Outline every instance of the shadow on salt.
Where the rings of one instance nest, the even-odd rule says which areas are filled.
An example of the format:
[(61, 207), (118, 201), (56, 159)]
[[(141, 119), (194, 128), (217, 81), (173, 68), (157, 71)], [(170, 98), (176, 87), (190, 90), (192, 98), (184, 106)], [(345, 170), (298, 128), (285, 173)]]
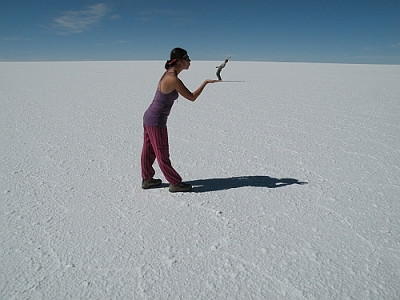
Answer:
[(295, 184), (300, 185), (308, 184), (308, 182), (302, 182), (297, 179), (291, 178), (274, 178), (267, 176), (241, 176), (239, 177), (223, 178), (201, 179), (188, 182), (193, 186), (192, 192), (197, 193), (225, 190), (236, 188), (247, 187), (255, 187), (276, 188), (283, 187)]

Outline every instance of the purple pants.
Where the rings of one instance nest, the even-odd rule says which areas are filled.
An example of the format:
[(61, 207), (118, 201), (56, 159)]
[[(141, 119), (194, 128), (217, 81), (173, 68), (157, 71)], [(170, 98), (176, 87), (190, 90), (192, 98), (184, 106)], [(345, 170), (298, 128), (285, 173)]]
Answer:
[(142, 179), (151, 179), (155, 175), (155, 171), (153, 167), (153, 164), (156, 158), (159, 166), (166, 179), (169, 183), (174, 185), (178, 184), (182, 182), (182, 178), (175, 170), (172, 166), (169, 156), (168, 132), (166, 127), (144, 126), (144, 139), (141, 157)]

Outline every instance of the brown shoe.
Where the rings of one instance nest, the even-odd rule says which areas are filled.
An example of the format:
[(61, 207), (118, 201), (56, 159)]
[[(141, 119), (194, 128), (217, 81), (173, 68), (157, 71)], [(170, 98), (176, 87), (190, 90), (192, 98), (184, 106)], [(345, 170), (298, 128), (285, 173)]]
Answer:
[(192, 186), (189, 184), (183, 183), (179, 183), (181, 184), (173, 185), (172, 184), (169, 186), (169, 190), (171, 193), (180, 192), (188, 192), (192, 190)]
[(150, 178), (152, 179), (143, 179), (142, 182), (142, 189), (148, 189), (161, 185), (162, 182), (161, 179), (156, 179)]

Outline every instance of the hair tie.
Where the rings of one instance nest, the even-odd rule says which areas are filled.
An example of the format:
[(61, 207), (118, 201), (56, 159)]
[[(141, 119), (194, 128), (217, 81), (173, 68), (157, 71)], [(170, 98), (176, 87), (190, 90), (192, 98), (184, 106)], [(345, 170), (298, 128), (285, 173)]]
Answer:
[(174, 59), (170, 60), (168, 64), (169, 65), (170, 65), (174, 64), (177, 60), (175, 57)]

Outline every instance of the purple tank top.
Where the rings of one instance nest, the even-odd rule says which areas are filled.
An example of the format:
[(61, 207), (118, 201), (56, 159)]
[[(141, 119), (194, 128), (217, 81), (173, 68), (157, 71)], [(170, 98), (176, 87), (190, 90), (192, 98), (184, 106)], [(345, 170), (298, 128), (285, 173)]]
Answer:
[[(144, 114), (143, 118), (143, 122), (144, 126), (152, 126), (165, 127), (167, 123), (167, 120), (174, 102), (179, 96), (178, 92), (175, 90), (168, 94), (162, 93), (158, 88), (155, 95), (153, 100), (149, 107)], [(161, 79), (164, 77), (165, 73)]]

